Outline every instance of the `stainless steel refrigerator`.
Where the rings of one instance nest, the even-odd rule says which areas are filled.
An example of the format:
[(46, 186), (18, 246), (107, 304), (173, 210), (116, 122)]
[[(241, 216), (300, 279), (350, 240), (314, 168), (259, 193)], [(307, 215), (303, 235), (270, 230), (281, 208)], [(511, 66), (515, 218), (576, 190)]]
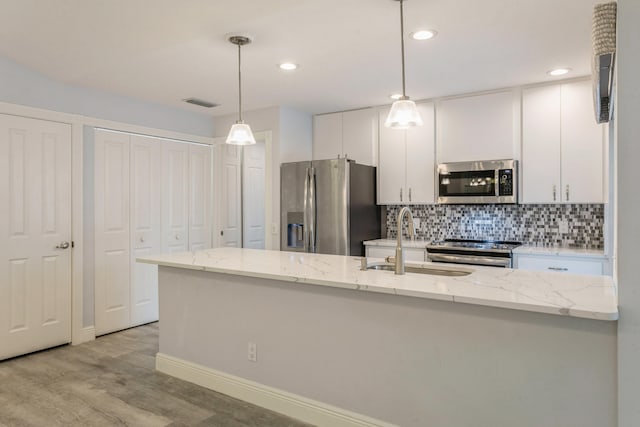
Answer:
[(361, 165), (346, 159), (325, 160), (285, 163), (281, 165), (281, 250), (290, 251), (359, 256), (364, 255), (363, 240), (381, 238), (381, 214), (380, 207), (376, 206), (376, 167)]

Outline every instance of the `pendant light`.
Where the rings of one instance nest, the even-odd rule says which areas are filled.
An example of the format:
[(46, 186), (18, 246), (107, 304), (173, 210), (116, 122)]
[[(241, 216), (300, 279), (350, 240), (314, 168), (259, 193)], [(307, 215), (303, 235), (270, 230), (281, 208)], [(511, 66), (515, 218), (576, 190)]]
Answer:
[(396, 129), (405, 129), (416, 126), (422, 126), (423, 122), (417, 109), (415, 102), (411, 101), (406, 94), (405, 81), (405, 64), (404, 41), (404, 27), (403, 4), (404, 0), (395, 0), (400, 2), (400, 18), (401, 40), (402, 75), (402, 95), (398, 100), (393, 103), (388, 116), (385, 122), (385, 126)]
[(257, 144), (249, 125), (244, 123), (242, 119), (242, 103), (241, 80), (241, 46), (251, 43), (251, 37), (240, 35), (231, 35), (228, 39), (231, 43), (238, 46), (238, 98), (239, 110), (238, 119), (235, 124), (232, 125), (226, 140), (226, 144), (237, 145), (248, 145)]

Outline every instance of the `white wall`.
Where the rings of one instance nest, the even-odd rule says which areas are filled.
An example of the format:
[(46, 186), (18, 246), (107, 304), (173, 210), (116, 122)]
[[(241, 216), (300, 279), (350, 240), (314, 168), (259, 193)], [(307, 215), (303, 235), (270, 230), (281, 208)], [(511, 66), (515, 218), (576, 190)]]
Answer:
[[(570, 427), (615, 427), (616, 409), (616, 323), (400, 296), (166, 267), (160, 267), (160, 353), (401, 426)], [(247, 360), (247, 342), (257, 343), (257, 364)]]
[(214, 129), (211, 113), (197, 113), (109, 93), (89, 88), (70, 85), (50, 78), (31, 69), (18, 64), (0, 55), (0, 101), (61, 112), (167, 130), (208, 137), (212, 137)]
[(620, 319), (618, 323), (618, 395), (619, 405), (618, 422), (620, 427), (634, 427), (640, 425), (640, 407), (639, 403), (640, 389), (640, 282), (637, 265), (640, 254), (640, 197), (638, 192), (640, 152), (640, 53), (640, 2), (636, 0), (618, 0), (618, 38), (616, 123), (617, 131), (617, 278), (619, 289), (619, 299)]
[[(253, 132), (272, 131), (271, 165), (272, 177), (272, 221), (279, 228), (280, 210), (280, 164), (284, 162), (311, 160), (312, 156), (312, 115), (285, 107), (272, 107), (264, 109), (243, 112), (243, 120), (250, 125)], [(230, 127), (237, 119), (237, 114), (214, 117), (215, 137), (226, 137)], [(271, 249), (279, 249), (280, 242), (279, 233), (273, 237)], [(271, 224), (266, 224), (267, 228), (271, 228)]]

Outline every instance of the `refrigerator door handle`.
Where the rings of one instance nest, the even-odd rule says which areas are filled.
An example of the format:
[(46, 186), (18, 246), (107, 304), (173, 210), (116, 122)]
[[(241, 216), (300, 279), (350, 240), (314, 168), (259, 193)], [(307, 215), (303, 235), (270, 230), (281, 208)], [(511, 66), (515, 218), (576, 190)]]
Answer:
[(309, 168), (307, 168), (305, 173), (304, 192), (304, 197), (303, 228), (303, 246), (304, 252), (309, 252), (310, 245), (309, 244), (309, 228), (310, 221), (309, 208), (309, 179), (310, 181), (309, 172)]
[(309, 210), (310, 224), (309, 231), (309, 252), (314, 253), (316, 252), (316, 235), (315, 231), (316, 225), (316, 191), (315, 170), (312, 166), (309, 170), (309, 175), (310, 179), (309, 186)]

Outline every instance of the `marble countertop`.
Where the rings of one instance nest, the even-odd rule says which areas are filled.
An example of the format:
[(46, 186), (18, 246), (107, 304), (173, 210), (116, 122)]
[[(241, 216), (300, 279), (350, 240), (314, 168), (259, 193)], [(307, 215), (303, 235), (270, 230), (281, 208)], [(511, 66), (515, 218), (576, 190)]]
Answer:
[(571, 256), (587, 258), (608, 258), (605, 254), (603, 250), (560, 247), (546, 246), (535, 246), (523, 245), (513, 250), (514, 254), (546, 255), (553, 256)]
[[(475, 266), (452, 266), (451, 269), (474, 271), (466, 276), (452, 277), (410, 273), (403, 275), (396, 275), (391, 271), (360, 270), (361, 258), (357, 257), (232, 248), (217, 248), (202, 251), (139, 257), (136, 261), (164, 266), (229, 274), (356, 290), (480, 305), (600, 320), (618, 320), (617, 288), (611, 277), (564, 274)], [(416, 264), (432, 265), (436, 268), (443, 268), (442, 264), (425, 263)]]

